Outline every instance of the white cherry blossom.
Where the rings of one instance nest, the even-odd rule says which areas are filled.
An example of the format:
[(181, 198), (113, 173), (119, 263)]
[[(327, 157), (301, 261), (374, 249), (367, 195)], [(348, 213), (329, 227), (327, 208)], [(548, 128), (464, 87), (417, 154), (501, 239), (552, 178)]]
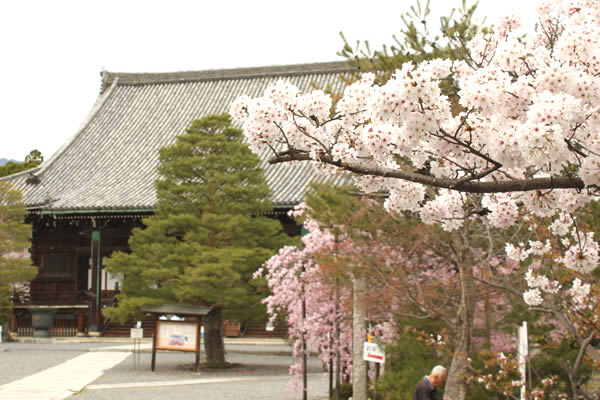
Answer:
[(531, 306), (537, 306), (543, 303), (543, 298), (542, 298), (540, 289), (536, 288), (524, 292), (523, 296), (525, 303)]
[[(524, 26), (516, 15), (500, 17), (492, 33), (477, 35), (467, 46), (471, 56), (459, 61), (433, 60), (416, 64), (405, 62), (383, 85), (375, 84), (375, 74), (366, 73), (345, 89), (333, 112), (331, 96), (320, 90), (304, 93), (290, 83), (282, 80), (275, 82), (258, 98), (241, 97), (233, 103), (231, 112), (236, 121), (242, 122), (247, 140), (254, 152), (273, 151), (273, 162), (314, 160), (329, 167), (322, 170), (351, 169), (358, 176), (357, 183), (362, 190), (388, 193), (386, 207), (396, 212), (406, 210), (418, 214), (425, 223), (441, 223), (445, 230), (457, 229), (465, 218), (480, 214), (493, 227), (508, 228), (529, 214), (545, 218), (559, 216), (550, 228), (555, 234), (564, 234), (568, 223), (561, 214), (574, 212), (600, 194), (600, 2), (592, 0), (553, 0), (537, 5), (539, 28)], [(598, 260), (597, 244), (586, 239), (584, 245), (569, 243), (567, 253), (558, 261), (580, 271), (590, 271)], [(441, 89), (441, 81), (450, 77), (458, 89), (458, 97), (448, 98)], [(423, 187), (430, 187), (425, 198)], [(529, 253), (525, 249), (517, 258)]]
[(590, 291), (590, 285), (586, 283), (584, 284), (579, 278), (575, 278), (572, 287), (569, 292), (572, 298), (573, 303), (577, 307), (581, 307), (586, 305)]

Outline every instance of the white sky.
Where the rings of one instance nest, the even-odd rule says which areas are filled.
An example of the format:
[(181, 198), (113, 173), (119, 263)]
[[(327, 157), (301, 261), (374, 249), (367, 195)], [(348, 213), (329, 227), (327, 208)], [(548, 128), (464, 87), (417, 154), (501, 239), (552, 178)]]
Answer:
[[(95, 0), (71, 1), (24, 0), (0, 2), (0, 110), (0, 157), (21, 160), (34, 148), (39, 149), (46, 159), (77, 131), (98, 96), (101, 81), (100, 73), (103, 69), (115, 72), (162, 72), (291, 64), (341, 60), (336, 54), (342, 46), (341, 30), (352, 43), (359, 39), (369, 39), (375, 49), (392, 41), (392, 36), (402, 28), (401, 14), (414, 4), (414, 0), (304, 0), (300, 1), (278, 0), (215, 1)], [(499, 15), (517, 11), (531, 16), (535, 7), (534, 0), (480, 0), (477, 14), (491, 24)], [(432, 16), (446, 15), (451, 8), (460, 6), (462, 0), (431, 0)]]

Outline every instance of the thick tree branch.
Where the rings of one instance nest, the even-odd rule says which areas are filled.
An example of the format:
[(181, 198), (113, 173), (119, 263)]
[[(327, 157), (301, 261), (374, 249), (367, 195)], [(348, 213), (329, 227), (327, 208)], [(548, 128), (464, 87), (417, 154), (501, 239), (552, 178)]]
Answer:
[[(400, 179), (438, 188), (445, 188), (470, 193), (493, 193), (559, 189), (573, 189), (582, 190), (586, 188), (582, 179), (578, 177), (557, 177), (522, 179), (515, 179), (504, 181), (462, 181), (458, 179), (438, 178), (413, 172), (380, 167), (370, 167), (343, 163), (342, 161), (335, 161), (329, 155), (323, 155), (319, 161), (356, 174), (376, 176)], [(313, 161), (307, 153), (298, 151), (285, 151), (268, 160), (270, 164), (274, 164), (295, 161)]]

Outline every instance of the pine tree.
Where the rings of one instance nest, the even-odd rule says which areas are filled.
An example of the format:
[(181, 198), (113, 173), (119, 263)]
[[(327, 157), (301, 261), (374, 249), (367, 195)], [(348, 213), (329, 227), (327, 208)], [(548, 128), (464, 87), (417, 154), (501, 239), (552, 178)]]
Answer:
[[(27, 212), (23, 202), (21, 192), (15, 189), (8, 183), (0, 181), (0, 324), (8, 319), (11, 310), (10, 287), (12, 283), (29, 281), (37, 274), (37, 269), (33, 266), (30, 258), (25, 250), (31, 246), (30, 241), (31, 226), (24, 222)], [(27, 257), (21, 256), (24, 251)]]
[(207, 116), (193, 122), (185, 134), (178, 137), (176, 143), (160, 150), (159, 178), (156, 182), (157, 196), (157, 207), (154, 215), (144, 220), (145, 229), (135, 229), (129, 241), (131, 254), (117, 253), (109, 258), (108, 270), (124, 275), (118, 307), (104, 311), (108, 317), (123, 321), (139, 313), (142, 307), (170, 303), (194, 304), (213, 306), (215, 312), (205, 319), (205, 345), (208, 364), (218, 366), (225, 363), (221, 326), (223, 314), (231, 318), (247, 318), (263, 309), (260, 301), (265, 292), (251, 276), (284, 242), (285, 238), (279, 221), (263, 216), (273, 209), (268, 197), (270, 193), (257, 158), (241, 140), (242, 132), (231, 127), (229, 114)]
[(5, 165), (0, 165), (0, 177), (6, 176), (37, 167), (39, 165), (43, 162), (44, 158), (40, 151), (34, 148), (25, 158), (24, 162), (7, 161)]

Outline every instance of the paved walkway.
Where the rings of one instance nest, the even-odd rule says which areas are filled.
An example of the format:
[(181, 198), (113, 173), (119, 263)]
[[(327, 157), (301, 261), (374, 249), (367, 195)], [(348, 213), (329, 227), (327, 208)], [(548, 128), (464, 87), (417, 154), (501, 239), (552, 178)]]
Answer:
[[(215, 384), (221, 383), (266, 382), (287, 381), (288, 375), (276, 376), (246, 376), (208, 377), (171, 381), (160, 379), (145, 382), (135, 381), (98, 384), (91, 384), (102, 376), (104, 372), (113, 368), (126, 359), (131, 354), (133, 347), (131, 340), (126, 341), (108, 340), (99, 340), (104, 346), (86, 348), (85, 352), (67, 361), (15, 381), (0, 386), (0, 400), (63, 400), (84, 390), (101, 391), (108, 389), (137, 389), (164, 386), (177, 386)], [(255, 354), (289, 354), (290, 350), (286, 341), (277, 339), (262, 340), (241, 338), (232, 340), (226, 340), (228, 352)], [(62, 348), (69, 343), (81, 343), (73, 346), (86, 346), (82, 343), (94, 343), (98, 341), (90, 338), (78, 339), (57, 338), (47, 341), (36, 341), (35, 343), (46, 343), (51, 346), (63, 342)], [(144, 340), (139, 348), (142, 353), (151, 353), (152, 344), (149, 340)], [(315, 380), (323, 374), (311, 373)]]
[(103, 375), (104, 371), (113, 367), (121, 362), (131, 354), (128, 352), (87, 352), (68, 361), (14, 382), (0, 386), (0, 400), (54, 400), (65, 399), (71, 395), (80, 391), (87, 385)]

